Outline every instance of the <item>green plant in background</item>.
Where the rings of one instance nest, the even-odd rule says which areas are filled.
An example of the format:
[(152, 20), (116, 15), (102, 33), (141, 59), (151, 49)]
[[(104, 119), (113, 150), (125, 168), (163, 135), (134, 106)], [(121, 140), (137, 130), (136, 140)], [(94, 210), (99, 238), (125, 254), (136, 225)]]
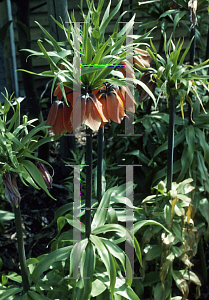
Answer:
[[(160, 56), (153, 46), (153, 50), (147, 49), (149, 53), (156, 65), (156, 70), (150, 67), (149, 73), (150, 81), (156, 84), (157, 104), (160, 111), (153, 111), (149, 114), (137, 111), (139, 118), (135, 121), (136, 127), (136, 133), (143, 132), (143, 126), (145, 131), (141, 138), (144, 146), (140, 149), (129, 151), (130, 145), (134, 146), (136, 138), (129, 139), (129, 141), (124, 141), (124, 153), (120, 157), (125, 156), (127, 161), (136, 162), (135, 158), (141, 163), (143, 172), (141, 178), (145, 174), (149, 189), (155, 183), (164, 178), (167, 170), (167, 191), (175, 189), (176, 183), (172, 188), (172, 177), (174, 173), (178, 183), (184, 179), (191, 177), (194, 179), (193, 184), (196, 188), (190, 197), (191, 206), (188, 207), (188, 213), (192, 212), (192, 220), (195, 213), (195, 220), (198, 231), (198, 238), (195, 245), (195, 249), (202, 247), (202, 241), (201, 236), (204, 235), (206, 240), (208, 239), (208, 228), (207, 230), (208, 219), (204, 211), (208, 209), (208, 204), (203, 191), (207, 191), (207, 181), (208, 167), (207, 163), (208, 149), (207, 141), (208, 117), (202, 102), (203, 89), (208, 90), (208, 77), (206, 71), (208, 68), (208, 60), (196, 66), (189, 65), (184, 62), (192, 44), (192, 39), (187, 48), (182, 52), (183, 42), (179, 41), (176, 46), (172, 41), (170, 36), (169, 41), (164, 40), (164, 46), (165, 56)], [(185, 291), (182, 290), (185, 299), (188, 292), (188, 285), (184, 280), (189, 277), (184, 273), (184, 279), (181, 272), (174, 272), (172, 276), (180, 287), (179, 283), (182, 282), (182, 287), (185, 286)], [(164, 296), (170, 298), (169, 291), (171, 284), (168, 279), (165, 283), (167, 291), (163, 296), (160, 286), (165, 291), (161, 281), (153, 292), (157, 300)], [(140, 296), (142, 296), (144, 287), (152, 284), (153, 272), (141, 286), (141, 292)], [(143, 193), (138, 193), (134, 196), (136, 205), (141, 203)], [(170, 271), (173, 260), (172, 255), (165, 262)], [(167, 137), (172, 136), (175, 131), (175, 137), (169, 138), (173, 142), (168, 151), (168, 142)], [(158, 217), (158, 211), (150, 209), (149, 219), (156, 214)], [(200, 287), (200, 282), (197, 277), (192, 275), (192, 280)], [(147, 244), (147, 249), (151, 247), (149, 238), (145, 238), (144, 245)], [(189, 116), (185, 104), (185, 99), (191, 108)], [(167, 109), (167, 105), (172, 102), (176, 105), (170, 105), (171, 111), (169, 115)], [(207, 270), (203, 268), (204, 278), (207, 278)], [(162, 251), (159, 255), (159, 262), (164, 256)], [(174, 166), (174, 171), (172, 169), (173, 155), (175, 155)], [(168, 193), (168, 200), (172, 201), (171, 193)], [(174, 94), (177, 101), (170, 101)], [(195, 241), (195, 227), (194, 229), (192, 240)], [(170, 134), (168, 127), (172, 115), (172, 121), (170, 125)], [(165, 164), (170, 157), (170, 163), (166, 166)], [(180, 215), (177, 214), (176, 218), (180, 221)], [(204, 252), (200, 254), (204, 261)], [(205, 111), (200, 113), (200, 106)], [(148, 150), (149, 156), (143, 154)], [(158, 270), (155, 275), (158, 276), (160, 271)], [(183, 116), (186, 112), (188, 119)], [(165, 208), (165, 201), (161, 206)], [(140, 185), (145, 189), (144, 183)], [(196, 101), (192, 100), (192, 94)], [(118, 147), (114, 143), (112, 147)], [(192, 256), (197, 253), (193, 251)], [(178, 235), (176, 231), (173, 235)], [(196, 296), (199, 297), (199, 291)]]
[[(140, 285), (139, 291), (140, 291), (139, 297), (143, 295), (144, 288), (148, 286), (152, 286), (152, 292), (155, 299), (181, 299), (178, 296), (170, 298), (173, 287), (172, 280), (176, 283), (176, 285), (182, 294), (182, 299), (187, 299), (189, 292), (189, 282), (195, 283), (197, 287), (196, 292), (197, 299), (200, 294), (200, 289), (201, 283), (196, 274), (191, 271), (192, 266), (191, 259), (197, 252), (197, 245), (201, 235), (201, 230), (194, 225), (195, 208), (193, 204), (192, 197), (195, 188), (190, 184), (193, 180), (189, 178), (178, 184), (173, 182), (172, 189), (168, 193), (163, 180), (155, 187), (156, 195), (149, 195), (142, 201), (143, 209), (143, 213), (138, 218), (143, 220), (135, 223), (134, 231), (138, 239), (141, 238), (142, 248), (142, 266), (140, 269), (140, 274), (142, 277), (142, 281), (136, 284)], [(138, 231), (142, 223), (151, 219), (163, 225), (170, 230), (169, 235), (163, 228), (154, 225), (146, 229)], [(178, 264), (178, 259), (182, 263)], [(191, 194), (190, 198), (187, 194)]]
[(167, 176), (167, 180), (168, 190), (172, 189), (171, 188), (173, 169), (173, 154), (174, 136), (175, 114), (175, 99), (178, 94), (181, 110), (183, 121), (184, 119), (184, 112), (183, 108), (185, 100), (189, 102), (191, 109), (191, 114), (190, 118), (192, 119), (192, 100), (190, 95), (192, 94), (197, 98), (204, 109), (201, 99), (198, 93), (197, 86), (201, 86), (207, 89), (207, 80), (209, 77), (204, 75), (199, 74), (198, 72), (205, 68), (208, 68), (208, 60), (197, 66), (184, 65), (184, 61), (192, 42), (192, 39), (189, 44), (179, 60), (181, 50), (183, 43), (179, 41), (176, 46), (175, 46), (170, 37), (167, 43), (165, 35), (164, 48), (166, 58), (164, 58), (158, 54), (154, 46), (151, 41), (151, 43), (154, 53), (150, 49), (146, 49), (152, 58), (156, 65), (157, 70), (153, 69), (151, 76), (156, 83), (156, 84), (160, 89), (160, 93), (164, 93), (165, 98), (170, 101), (170, 108), (168, 140), (168, 155)]
[[(41, 160), (33, 155), (34, 151), (43, 144), (55, 139), (55, 137), (45, 137), (43, 138), (40, 134), (40, 132), (49, 128), (43, 123), (37, 126), (32, 124), (38, 119), (27, 120), (27, 116), (23, 116), (23, 121), (21, 121), (20, 116), (20, 105), (18, 101), (16, 101), (15, 106), (12, 102), (16, 100), (6, 94), (4, 106), (0, 108), (0, 127), (1, 132), (0, 139), (0, 158), (1, 168), (3, 172), (7, 172), (17, 174), (25, 185), (30, 184), (37, 189), (41, 188), (51, 197), (44, 180), (35, 164), (30, 161), (30, 159), (48, 164), (47, 162)], [(9, 120), (8, 113), (11, 108), (13, 115)]]
[[(55, 138), (44, 138), (38, 133), (47, 128), (46, 124), (41, 124), (37, 126), (32, 125), (36, 120), (36, 119), (28, 121), (26, 116), (23, 116), (23, 122), (21, 122), (20, 111), (20, 105), (18, 101), (14, 104), (15, 99), (11, 97), (9, 98), (6, 92), (4, 106), (1, 105), (0, 110), (0, 160), (3, 176), (3, 180), (5, 188), (5, 197), (11, 204), (14, 214), (17, 236), (18, 248), (21, 271), (22, 278), (20, 281), (24, 284), (22, 288), (15, 287), (5, 288), (5, 285), (7, 281), (6, 277), (3, 278), (3, 284), (0, 290), (0, 294), (5, 291), (4, 295), (2, 299), (8, 299), (9, 296), (20, 292), (27, 293), (30, 289), (30, 284), (28, 278), (24, 246), (23, 239), (20, 206), (21, 196), (19, 192), (16, 180), (16, 175), (19, 175), (22, 182), (26, 185), (30, 184), (37, 189), (42, 188), (49, 196), (53, 198), (47, 189), (51, 186), (51, 178), (44, 166), (44, 161), (40, 161), (37, 157), (33, 156), (34, 151), (41, 145)], [(12, 110), (12, 118), (7, 117), (10, 110)], [(38, 161), (37, 166), (30, 160), (32, 159)]]

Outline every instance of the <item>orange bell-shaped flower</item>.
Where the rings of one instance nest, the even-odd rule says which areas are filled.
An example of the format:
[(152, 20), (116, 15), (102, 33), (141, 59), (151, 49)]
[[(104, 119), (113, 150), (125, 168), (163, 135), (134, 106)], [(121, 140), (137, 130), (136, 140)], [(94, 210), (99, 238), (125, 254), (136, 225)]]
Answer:
[(122, 101), (125, 109), (125, 111), (129, 111), (130, 112), (135, 113), (135, 106), (134, 106), (136, 103), (130, 90), (129, 87), (122, 86), (118, 86), (116, 90), (116, 91), (118, 95)]
[(64, 102), (56, 100), (52, 105), (49, 113), (48, 116), (46, 124), (48, 126), (52, 126), (52, 129), (54, 133), (56, 136), (60, 136), (64, 131), (71, 133), (73, 129), (71, 122), (70, 117), (72, 110), (72, 105), (71, 107), (70, 103), (68, 107)]
[(106, 122), (108, 121), (103, 113), (102, 106), (102, 105), (98, 100), (96, 96), (92, 93), (88, 93), (85, 95), (83, 95), (77, 98), (75, 105), (74, 103), (73, 111), (72, 111), (70, 119), (71, 119), (71, 124), (73, 125), (74, 129), (84, 123), (88, 126), (93, 130), (97, 131), (99, 128), (102, 122)]
[[(102, 105), (102, 107), (103, 113), (107, 120), (111, 120), (115, 122), (120, 124), (123, 119), (125, 115), (123, 102), (116, 91), (116, 89), (115, 88), (111, 86), (104, 90), (100, 90), (97, 94), (97, 98), (98, 98)], [(101, 127), (105, 124), (103, 123), (102, 122)]]

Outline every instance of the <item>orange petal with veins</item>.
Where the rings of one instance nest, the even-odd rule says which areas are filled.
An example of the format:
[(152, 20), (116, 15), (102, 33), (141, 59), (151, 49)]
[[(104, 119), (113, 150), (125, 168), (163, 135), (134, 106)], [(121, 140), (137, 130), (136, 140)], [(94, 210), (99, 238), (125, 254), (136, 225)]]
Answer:
[[(104, 117), (105, 115), (106, 120), (109, 120), (110, 119), (107, 108), (107, 96), (104, 92), (104, 94), (100, 94), (98, 98), (99, 101), (102, 105), (102, 110)], [(101, 122), (101, 126), (99, 127), (101, 127), (106, 123), (108, 122), (106, 121), (103, 122), (103, 119)]]
[(55, 122), (57, 115), (58, 107), (61, 102), (57, 100), (58, 101), (53, 102), (53, 103), (50, 109), (47, 119), (46, 125), (49, 126), (53, 126)]
[(94, 103), (91, 99), (91, 97), (88, 97), (86, 101), (86, 111), (84, 119), (84, 123), (89, 126), (92, 130), (97, 131), (98, 131), (99, 128), (101, 124), (101, 117)]
[(107, 96), (107, 111), (110, 119), (115, 122), (120, 124), (125, 115), (124, 111), (124, 107), (122, 101), (118, 96), (118, 99), (114, 93), (108, 93)]
[(108, 122), (108, 118), (107, 120), (104, 114), (103, 115), (102, 105), (94, 94), (90, 94), (91, 101), (93, 102), (95, 107), (97, 111), (100, 116), (101, 120), (105, 122)]
[(53, 131), (56, 136), (60, 136), (65, 130), (65, 129), (63, 125), (63, 112), (64, 104), (65, 103), (61, 102), (58, 107), (57, 114), (55, 122), (53, 126)]
[(64, 102), (63, 118), (63, 125), (65, 129), (68, 133), (71, 133), (73, 131), (73, 127), (70, 119), (71, 114), (73, 109), (71, 105), (69, 106), (67, 106)]
[(81, 125), (83, 123), (86, 110), (86, 96), (82, 95), (84, 96), (79, 96), (74, 104), (72, 112), (70, 117), (71, 123), (74, 129), (75, 129)]
[(119, 86), (117, 89), (117, 93), (118, 95), (121, 99), (125, 108), (125, 110), (133, 113), (135, 112), (135, 108), (134, 104), (136, 104), (136, 103), (132, 94), (129, 88), (130, 87)]

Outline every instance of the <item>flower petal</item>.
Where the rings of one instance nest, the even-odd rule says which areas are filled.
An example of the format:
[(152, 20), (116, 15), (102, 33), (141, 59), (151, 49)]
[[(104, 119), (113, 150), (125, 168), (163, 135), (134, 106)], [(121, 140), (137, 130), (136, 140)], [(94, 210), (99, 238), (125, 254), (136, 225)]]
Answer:
[[(68, 102), (72, 102), (70, 103), (73, 104), (73, 90), (69, 88), (64, 86), (65, 94), (66, 92), (66, 97)], [(63, 96), (62, 92), (60, 88), (60, 87), (59, 83), (54, 92), (54, 96), (57, 96), (58, 100), (62, 100)]]
[(84, 96), (79, 96), (74, 104), (72, 112), (70, 118), (71, 123), (74, 129), (75, 129), (80, 126), (83, 122), (86, 110), (86, 96), (82, 95)]
[(63, 118), (63, 125), (65, 129), (68, 133), (71, 133), (73, 131), (73, 127), (70, 119), (71, 114), (73, 109), (71, 105), (67, 106), (64, 102)]
[(56, 136), (60, 136), (65, 130), (65, 129), (63, 125), (63, 113), (64, 103), (62, 102), (60, 102), (58, 106), (57, 114), (56, 119), (53, 125), (53, 131)]
[(97, 131), (99, 128), (101, 124), (101, 117), (94, 103), (91, 98), (94, 98), (92, 97), (87, 97), (86, 102), (86, 111), (84, 119), (84, 123), (89, 126), (92, 130)]
[(107, 121), (103, 121), (102, 119), (101, 123), (100, 127), (101, 127), (110, 119), (107, 108), (107, 97), (106, 93), (102, 93), (104, 94), (100, 94), (98, 97), (99, 102), (102, 104), (102, 111), (104, 116)]
[(107, 111), (110, 118), (113, 121), (120, 124), (125, 115), (124, 111), (124, 107), (122, 101), (119, 97), (117, 98), (115, 93), (108, 93), (107, 96)]
[(100, 116), (100, 118), (103, 120), (101, 121), (108, 122), (108, 120), (103, 113), (101, 101), (100, 103), (99, 101), (95, 95), (94, 94), (90, 94), (90, 97), (92, 101), (93, 102), (95, 107), (97, 111)]
[(119, 86), (117, 89), (117, 93), (120, 98), (122, 101), (126, 111), (132, 112), (133, 113), (135, 112), (135, 108), (134, 104), (136, 104), (136, 103), (132, 94), (129, 88), (130, 87)]
[(56, 100), (55, 103), (54, 101), (50, 109), (47, 119), (46, 125), (49, 126), (53, 126), (55, 122), (57, 115), (58, 107), (61, 102), (61, 101)]

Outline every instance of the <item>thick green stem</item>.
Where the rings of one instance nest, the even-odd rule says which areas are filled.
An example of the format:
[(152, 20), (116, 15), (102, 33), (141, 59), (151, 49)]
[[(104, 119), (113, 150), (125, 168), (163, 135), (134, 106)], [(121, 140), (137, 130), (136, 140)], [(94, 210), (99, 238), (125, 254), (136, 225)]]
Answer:
[(87, 136), (86, 137), (86, 163), (87, 167), (86, 172), (86, 203), (85, 207), (86, 207), (85, 217), (86, 233), (86, 237), (89, 238), (91, 231), (91, 207), (92, 187), (92, 130), (91, 128), (87, 128), (86, 131)]
[(190, 50), (190, 63), (193, 67), (194, 66), (195, 54), (195, 43), (196, 45), (195, 40), (195, 27), (191, 29), (191, 39), (193, 39)]
[(175, 95), (170, 95), (170, 111), (169, 122), (168, 137), (168, 141), (167, 168), (167, 191), (170, 191), (172, 188), (173, 167), (173, 161), (174, 143), (174, 136), (175, 118)]
[(103, 164), (103, 152), (104, 134), (104, 126), (100, 128), (99, 127), (98, 138), (98, 152), (97, 169), (97, 199), (99, 203), (100, 203), (102, 195), (102, 182)]
[(22, 281), (24, 293), (26, 293), (30, 288), (27, 271), (26, 261), (24, 244), (22, 230), (21, 216), (20, 207), (18, 206), (19, 207), (14, 207), (15, 221), (17, 235), (18, 249), (20, 265), (21, 269)]

